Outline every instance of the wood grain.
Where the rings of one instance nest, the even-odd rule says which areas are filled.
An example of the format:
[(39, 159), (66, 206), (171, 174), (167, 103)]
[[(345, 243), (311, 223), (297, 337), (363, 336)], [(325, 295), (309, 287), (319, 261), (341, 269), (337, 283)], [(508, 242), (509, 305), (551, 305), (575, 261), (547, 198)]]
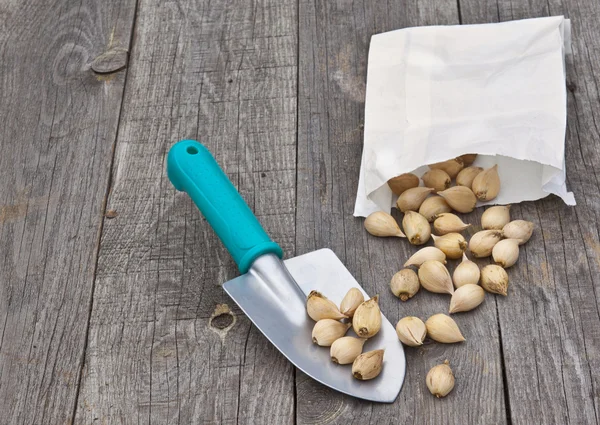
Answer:
[(294, 237), (296, 152), (297, 10), (295, 1), (222, 1), (168, 2), (149, 0), (139, 6), (133, 47), (128, 66), (129, 75), (115, 157), (113, 185), (107, 206), (119, 214), (106, 222), (101, 242), (88, 349), (77, 414), (77, 423), (124, 423), (183, 424), (292, 423), (294, 419), (294, 368), (256, 329), (220, 287), (222, 283), (240, 274), (232, 259), (186, 194), (176, 192), (165, 175), (165, 157), (169, 147), (182, 138), (196, 138), (207, 145), (265, 227), (288, 255), (294, 255)]
[[(369, 294), (380, 294), (382, 311), (394, 325), (402, 316), (415, 315), (424, 319), (433, 314), (448, 311), (449, 297), (423, 291), (410, 301), (402, 303), (389, 291), (389, 280), (416, 249), (401, 240), (374, 238), (364, 231), (361, 219), (352, 217), (359, 172), (363, 136), (364, 96), (369, 39), (372, 34), (408, 26), (458, 23), (458, 11), (456, 2), (407, 1), (394, 3), (374, 1), (354, 2), (350, 8), (345, 1), (324, 1), (310, 2), (302, 0), (300, 4), (300, 22), (298, 170), (296, 248), (298, 254), (322, 247), (332, 248)], [(297, 423), (373, 423), (505, 423), (506, 419), (496, 307), (493, 296), (488, 296), (486, 302), (474, 312), (456, 315), (456, 320), (468, 340), (464, 343), (451, 345), (428, 343), (420, 349), (406, 349), (408, 369), (404, 386), (396, 402), (388, 405), (365, 402), (329, 390), (300, 373), (297, 380)], [(456, 389), (446, 399), (436, 400), (425, 387), (425, 376), (429, 369), (448, 358), (457, 377)]]
[[(529, 1), (491, 0), (356, 0), (266, 0), (101, 2), (58, 0), (49, 3), (4, 1), (0, 5), (0, 162), (0, 396), (0, 424), (53, 423), (285, 424), (334, 423), (545, 423), (576, 424), (600, 423), (600, 240), (600, 126), (600, 4), (594, 0)], [(573, 55), (567, 58), (568, 118), (566, 149), (568, 183), (579, 204), (571, 209), (554, 197), (513, 206), (513, 217), (534, 221), (537, 229), (509, 274), (511, 281), (508, 298), (489, 296), (478, 310), (455, 317), (468, 341), (457, 345), (427, 344), (420, 349), (407, 349), (408, 375), (397, 402), (387, 405), (369, 403), (338, 394), (293, 369), (224, 293), (219, 284), (239, 274), (232, 260), (186, 195), (174, 191), (164, 172), (167, 149), (180, 138), (196, 138), (206, 143), (271, 235), (290, 256), (325, 247), (331, 247), (370, 294), (379, 293), (383, 311), (392, 323), (407, 315), (427, 316), (448, 310), (449, 297), (422, 292), (410, 302), (400, 303), (388, 289), (389, 279), (415, 249), (402, 241), (371, 238), (352, 215), (360, 163), (368, 47), (371, 34), (417, 25), (485, 23), (561, 14), (573, 19)], [(457, 376), (456, 390), (444, 400), (434, 400), (423, 381), (430, 367), (448, 358)], [(464, 219), (478, 224), (482, 211), (477, 210)], [(129, 45), (135, 21), (134, 46)]]
[(125, 72), (115, 73), (100, 79), (89, 67), (95, 57), (112, 47), (128, 49), (134, 14), (135, 1), (108, 2), (58, 0), (49, 2), (1, 2), (0, 7), (0, 175), (0, 350), (0, 424), (64, 424), (72, 422), (84, 354), (99, 236), (125, 78)]
[(563, 14), (572, 19), (573, 56), (567, 56), (568, 124), (566, 144), (567, 178), (569, 187), (575, 194), (578, 204), (575, 208), (567, 207), (555, 196), (533, 203), (523, 203), (511, 209), (513, 217), (533, 221), (536, 226), (535, 236), (523, 247), (518, 264), (509, 270), (510, 286), (508, 298), (497, 300), (511, 421), (516, 424), (545, 423), (598, 423), (600, 402), (599, 379), (596, 372), (600, 358), (599, 268), (598, 215), (600, 208), (596, 170), (600, 163), (599, 132), (596, 122), (600, 122), (598, 80), (600, 69), (600, 30), (597, 24), (600, 6), (596, 1), (552, 2), (540, 1), (526, 2), (461, 0), (461, 16), (464, 23), (478, 23)]

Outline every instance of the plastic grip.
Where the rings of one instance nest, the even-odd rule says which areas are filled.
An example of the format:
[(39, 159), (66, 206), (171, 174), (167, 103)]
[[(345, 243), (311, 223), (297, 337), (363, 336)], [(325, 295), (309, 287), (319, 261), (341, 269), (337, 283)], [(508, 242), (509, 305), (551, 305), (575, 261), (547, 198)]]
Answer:
[(241, 273), (246, 273), (256, 258), (264, 254), (273, 253), (281, 258), (283, 253), (278, 244), (272, 241), (246, 203), (206, 147), (195, 140), (181, 140), (170, 149), (167, 160), (167, 174), (170, 180), (177, 190), (186, 192), (197, 206), (214, 230), (237, 264)]

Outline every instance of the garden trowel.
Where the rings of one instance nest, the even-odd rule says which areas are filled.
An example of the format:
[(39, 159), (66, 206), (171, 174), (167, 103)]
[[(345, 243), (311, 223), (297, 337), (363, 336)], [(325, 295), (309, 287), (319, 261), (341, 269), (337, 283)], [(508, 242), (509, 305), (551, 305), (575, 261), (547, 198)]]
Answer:
[[(317, 381), (336, 390), (358, 398), (380, 402), (393, 402), (401, 389), (405, 373), (405, 355), (393, 326), (383, 317), (381, 331), (367, 341), (363, 351), (385, 348), (383, 370), (379, 376), (369, 381), (361, 381), (354, 378), (351, 372), (351, 365), (342, 366), (331, 361), (329, 348), (318, 346), (312, 342), (312, 330), (315, 323), (306, 313), (306, 299), (311, 290), (317, 290), (338, 305), (348, 290), (354, 287), (363, 292), (365, 299), (369, 297), (334, 253), (326, 248), (283, 261), (282, 248), (270, 239), (250, 209), (207, 149), (195, 140), (182, 140), (172, 147), (168, 155), (167, 168), (168, 177), (177, 190), (187, 192), (226, 247), (239, 267), (241, 276), (224, 283), (223, 287), (259, 330), (299, 369)], [(348, 335), (354, 335), (351, 328)]]

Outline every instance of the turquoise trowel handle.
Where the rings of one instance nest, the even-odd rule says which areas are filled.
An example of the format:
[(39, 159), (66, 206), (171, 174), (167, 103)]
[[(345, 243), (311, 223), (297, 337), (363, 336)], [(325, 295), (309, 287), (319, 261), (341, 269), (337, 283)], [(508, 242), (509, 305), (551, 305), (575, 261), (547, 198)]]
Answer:
[(282, 258), (282, 250), (277, 243), (273, 242), (266, 233), (259, 222), (224, 172), (221, 169), (209, 151), (199, 142), (192, 140), (181, 140), (170, 149), (167, 162), (167, 173), (170, 180), (177, 190), (184, 191), (188, 194), (203, 214), (232, 256), (242, 273), (246, 273), (255, 259), (264, 254), (273, 253)]

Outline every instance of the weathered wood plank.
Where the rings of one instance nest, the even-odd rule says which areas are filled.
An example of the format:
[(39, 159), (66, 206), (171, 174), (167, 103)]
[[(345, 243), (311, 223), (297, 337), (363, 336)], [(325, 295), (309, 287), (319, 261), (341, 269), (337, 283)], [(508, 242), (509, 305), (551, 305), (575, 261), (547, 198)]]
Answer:
[(84, 353), (98, 243), (126, 71), (99, 76), (90, 68), (94, 58), (111, 48), (128, 49), (134, 15), (135, 1), (109, 2), (59, 0), (50, 2), (1, 2), (0, 7), (0, 174), (0, 352), (0, 424), (69, 424), (73, 417)]
[[(404, 241), (380, 239), (369, 236), (362, 227), (363, 220), (352, 218), (362, 147), (362, 124), (364, 112), (364, 94), (369, 39), (372, 34), (408, 26), (458, 23), (458, 9), (455, 1), (433, 2), (425, 1), (381, 2), (309, 1), (301, 0), (300, 5), (299, 50), (299, 119), (296, 248), (298, 254), (324, 246), (332, 248), (367, 291), (372, 294), (379, 293), (383, 312), (395, 324), (398, 319), (407, 315), (416, 315), (424, 319), (433, 313), (447, 312), (450, 297), (423, 292), (408, 302), (402, 303), (392, 295), (388, 285), (391, 277), (415, 249)], [(428, 344), (419, 349), (406, 349), (408, 367), (405, 385), (396, 402), (389, 405), (368, 403), (333, 392), (300, 373), (297, 380), (298, 423), (506, 423), (506, 418), (496, 306), (493, 297), (488, 297), (484, 305), (469, 314), (457, 315), (456, 319), (468, 340), (458, 345)], [(457, 377), (456, 390), (444, 400), (438, 400), (430, 395), (425, 385), (425, 376), (430, 367), (449, 358)]]
[(117, 147), (109, 205), (119, 215), (105, 224), (100, 250), (88, 349), (76, 422), (181, 424), (292, 423), (294, 418), (294, 369), (253, 326), (219, 286), (239, 273), (232, 260), (186, 194), (176, 193), (165, 175), (165, 156), (170, 146), (181, 138), (197, 138), (207, 145), (266, 228), (289, 255), (294, 255), (297, 24), (297, 3), (291, 0), (168, 2), (151, 0), (140, 3)]
[(596, 171), (600, 163), (599, 132), (597, 124), (600, 120), (600, 104), (597, 75), (600, 71), (600, 30), (597, 24), (600, 8), (598, 2), (551, 2), (541, 1), (525, 2), (460, 0), (462, 23), (477, 23), (564, 14), (573, 20), (573, 55), (567, 58), (569, 96), (568, 101), (568, 127), (566, 144), (567, 174), (570, 189), (575, 193), (578, 204), (575, 208), (566, 207), (560, 200), (553, 197), (534, 203), (525, 203), (512, 209), (514, 217), (534, 221), (536, 230), (530, 242), (524, 246), (518, 265), (509, 270), (511, 285), (509, 297), (497, 300), (512, 423), (562, 423), (566, 424), (597, 423), (600, 417), (600, 383), (597, 372), (600, 360), (599, 266), (598, 219), (600, 208)]

